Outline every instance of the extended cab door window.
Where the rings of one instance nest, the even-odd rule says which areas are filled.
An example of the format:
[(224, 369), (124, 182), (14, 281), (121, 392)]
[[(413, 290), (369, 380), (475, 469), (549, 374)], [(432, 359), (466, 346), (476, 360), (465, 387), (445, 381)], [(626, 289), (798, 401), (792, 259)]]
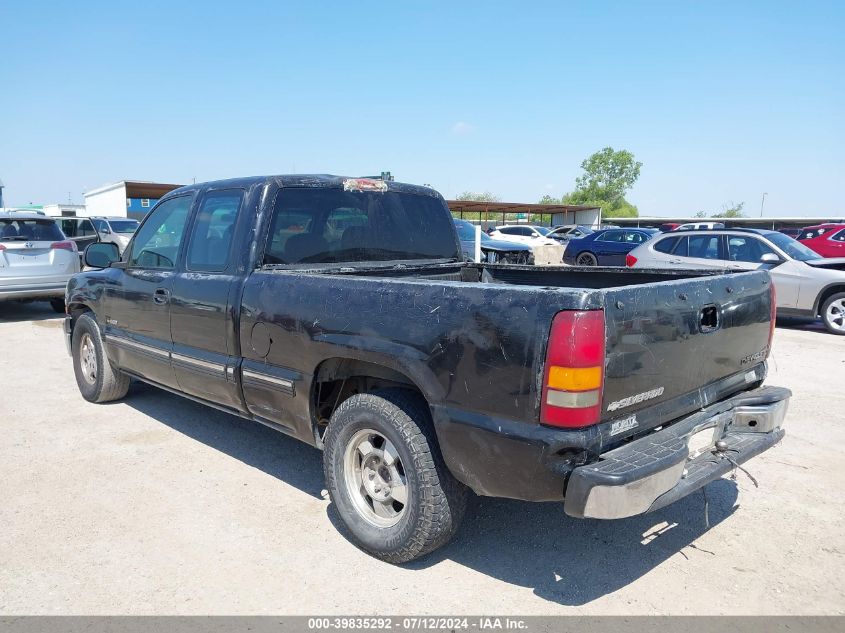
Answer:
[(231, 248), (237, 214), (243, 197), (243, 190), (210, 191), (204, 199), (194, 221), (189, 242), (187, 261), (187, 269), (193, 271), (203, 271), (218, 272), (227, 269), (231, 256)]

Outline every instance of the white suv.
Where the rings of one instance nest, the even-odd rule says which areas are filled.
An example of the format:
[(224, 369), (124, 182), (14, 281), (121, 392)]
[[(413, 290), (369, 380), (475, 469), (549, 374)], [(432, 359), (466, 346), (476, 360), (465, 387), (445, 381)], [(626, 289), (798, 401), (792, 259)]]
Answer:
[(64, 312), (64, 297), (67, 280), (80, 270), (80, 262), (75, 243), (66, 238), (54, 219), (33, 213), (8, 212), (0, 214), (0, 300), (36, 299), (49, 300), (56, 312)]

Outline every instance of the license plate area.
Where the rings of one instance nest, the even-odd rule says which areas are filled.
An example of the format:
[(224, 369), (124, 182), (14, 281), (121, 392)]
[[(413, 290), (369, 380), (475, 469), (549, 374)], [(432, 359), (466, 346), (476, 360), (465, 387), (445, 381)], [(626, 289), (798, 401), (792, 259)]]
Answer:
[(713, 448), (720, 435), (719, 431), (722, 428), (718, 425), (713, 425), (695, 432), (689, 436), (687, 444), (688, 448), (688, 459), (692, 460)]

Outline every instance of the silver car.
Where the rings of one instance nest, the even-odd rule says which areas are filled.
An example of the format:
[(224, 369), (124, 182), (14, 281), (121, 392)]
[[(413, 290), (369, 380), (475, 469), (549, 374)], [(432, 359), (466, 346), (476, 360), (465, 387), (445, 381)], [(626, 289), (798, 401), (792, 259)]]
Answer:
[(752, 229), (720, 229), (677, 232), (666, 233), (632, 250), (627, 256), (626, 265), (636, 268), (706, 268), (736, 270), (751, 270), (764, 266), (769, 268), (777, 294), (777, 307), (779, 315), (822, 319), (829, 332), (845, 336), (845, 258), (823, 258), (799, 242), (781, 232)]
[(64, 312), (64, 297), (66, 284), (70, 277), (81, 270), (76, 244), (66, 238), (54, 219), (33, 213), (8, 212), (0, 214), (0, 300), (49, 300), (56, 312)]
[(106, 242), (111, 242), (117, 245), (120, 253), (122, 254), (140, 224), (137, 220), (124, 217), (111, 217), (95, 216), (90, 218), (99, 234), (99, 241)]

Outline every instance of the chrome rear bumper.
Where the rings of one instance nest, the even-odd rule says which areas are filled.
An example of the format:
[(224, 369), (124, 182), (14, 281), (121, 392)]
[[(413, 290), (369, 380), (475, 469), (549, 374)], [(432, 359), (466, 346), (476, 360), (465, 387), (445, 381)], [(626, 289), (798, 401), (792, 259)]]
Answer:
[(572, 473), (565, 491), (565, 512), (574, 517), (606, 519), (623, 518), (659, 509), (693, 492), (779, 442), (784, 436), (783, 425), (791, 392), (785, 388), (763, 387), (715, 404), (668, 427), (601, 455), (600, 461), (576, 468)]

